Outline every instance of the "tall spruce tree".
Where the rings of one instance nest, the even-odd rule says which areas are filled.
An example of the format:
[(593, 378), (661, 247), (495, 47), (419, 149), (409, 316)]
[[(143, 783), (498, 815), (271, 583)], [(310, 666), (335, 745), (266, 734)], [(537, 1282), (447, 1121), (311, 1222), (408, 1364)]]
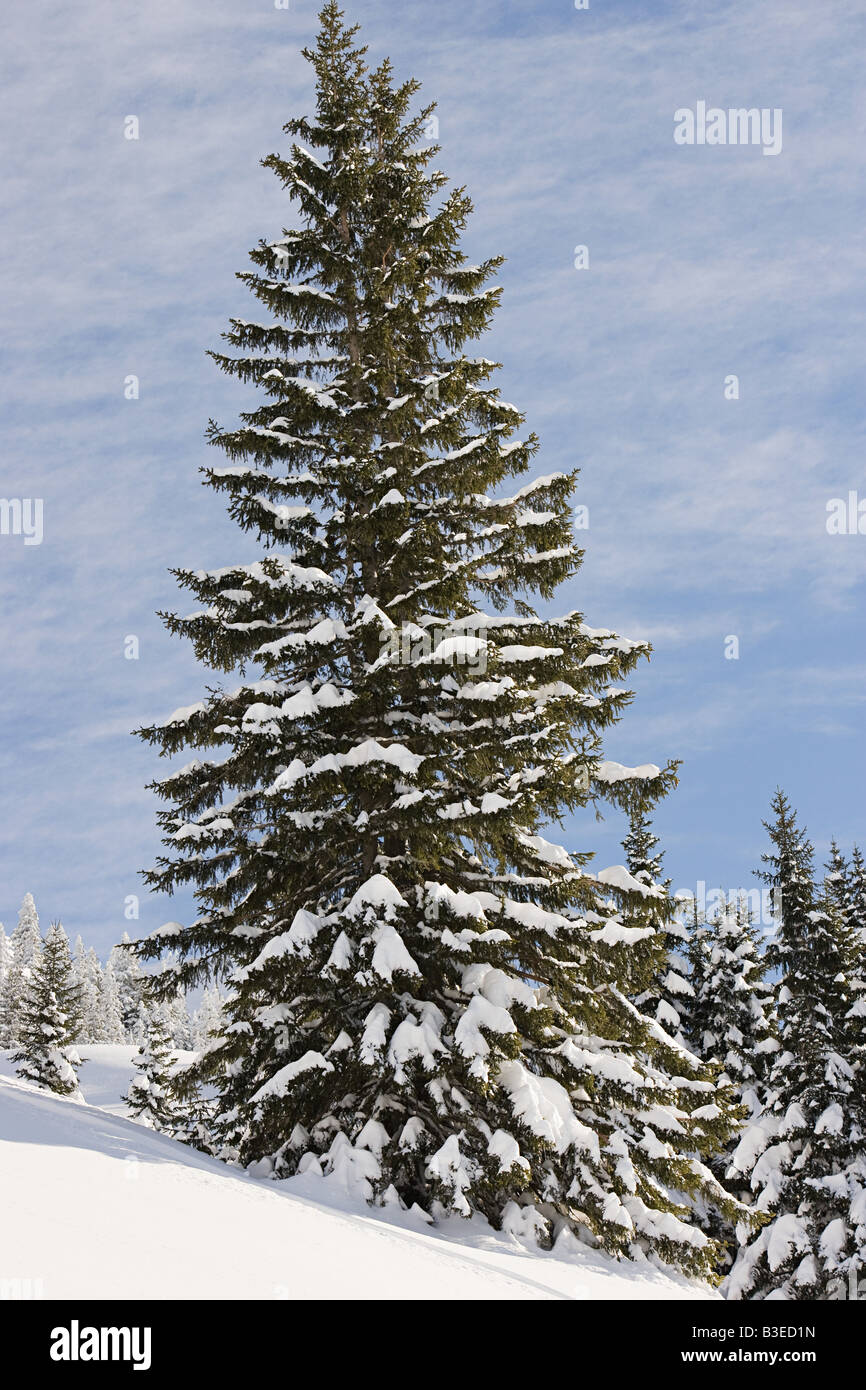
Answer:
[(66, 1095), (78, 1094), (77, 1068), (81, 1062), (72, 1044), (80, 1022), (80, 1001), (78, 988), (73, 978), (68, 939), (60, 922), (51, 924), (27, 981), (19, 1017), (17, 1050), (13, 1056), (20, 1075), (51, 1091)]
[(772, 800), (773, 820), (766, 824), (772, 848), (764, 857), (763, 879), (773, 887), (776, 907), (776, 934), (769, 956), (781, 973), (778, 1001), (781, 1046), (770, 1074), (768, 1107), (762, 1119), (747, 1132), (733, 1158), (735, 1168), (750, 1175), (758, 1209), (772, 1216), (770, 1222), (741, 1250), (727, 1286), (732, 1298), (812, 1300), (834, 1298), (866, 1258), (866, 1165), (862, 1108), (858, 1104), (844, 1018), (848, 1011), (847, 936), (842, 919), (827, 900), (819, 901), (812, 875), (813, 849), (781, 790)]
[(717, 1250), (690, 1220), (692, 1196), (729, 1202), (702, 1161), (730, 1130), (707, 1073), (629, 1000), (622, 951), (657, 929), (639, 915), (658, 898), (621, 869), (592, 876), (587, 853), (552, 844), (540, 831), (598, 801), (649, 807), (675, 783), (675, 768), (626, 768), (603, 759), (602, 736), (630, 700), (621, 683), (649, 647), (585, 625), (580, 613), (547, 619), (533, 608), (579, 568), (569, 505), (575, 474), (550, 474), (523, 482), (538, 444), (491, 381), (496, 364), (468, 350), (487, 328), (501, 292), (489, 284), (501, 258), (468, 264), (459, 244), (472, 203), (431, 165), (437, 148), (421, 141), (432, 106), (411, 114), (417, 83), (394, 84), (388, 62), (371, 71), (337, 4), (326, 3), (310, 60), (316, 76), (316, 116), (287, 123), (292, 152), (265, 159), (295, 203), (298, 225), (252, 251), (253, 271), (239, 276), (266, 311), (263, 320), (233, 319), (219, 368), (259, 389), (263, 402), (236, 429), (208, 428), (226, 464), (205, 469), (207, 485), (226, 494), (230, 515), (263, 546), (256, 562), (176, 575), (200, 606), (191, 617), (163, 616), (207, 666), (242, 678), (141, 733), (164, 754), (210, 750), (157, 784), (166, 852), (146, 879), (162, 893), (193, 884), (201, 910), (196, 921), (139, 943), (148, 960), (170, 945), (180, 961), (156, 982), (166, 998), (218, 974), (230, 980), (223, 1035), (199, 1060), (197, 1078), (217, 1091), (221, 1152), (278, 1177), (314, 1170), (341, 1174), (371, 1199), (488, 1218), (545, 1240), (569, 1233), (624, 1254), (651, 1253), (694, 1274), (710, 1274)]

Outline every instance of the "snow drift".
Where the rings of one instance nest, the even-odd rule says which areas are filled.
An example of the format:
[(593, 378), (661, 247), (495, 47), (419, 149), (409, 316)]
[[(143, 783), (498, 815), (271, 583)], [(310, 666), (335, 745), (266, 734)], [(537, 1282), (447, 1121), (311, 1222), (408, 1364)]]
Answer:
[(33, 1280), (44, 1298), (278, 1299), (622, 1300), (715, 1299), (714, 1291), (660, 1272), (650, 1264), (630, 1265), (578, 1247), (549, 1253), (493, 1230), (482, 1221), (455, 1218), (433, 1232), (409, 1214), (376, 1212), (336, 1189), (328, 1180), (311, 1176), (279, 1183), (256, 1179), (123, 1118), (120, 1097), (131, 1078), (133, 1047), (83, 1047), (82, 1086), (89, 1103), (52, 1096), (13, 1077), (8, 1059), (0, 1057), (0, 1182), (5, 1195), (0, 1220), (0, 1268), (5, 1279)]

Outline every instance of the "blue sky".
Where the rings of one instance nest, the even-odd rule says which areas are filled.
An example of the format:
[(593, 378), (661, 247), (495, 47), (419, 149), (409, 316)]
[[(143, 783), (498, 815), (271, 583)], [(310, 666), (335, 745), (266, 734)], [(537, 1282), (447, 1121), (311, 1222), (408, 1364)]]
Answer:
[[(823, 857), (830, 837), (864, 843), (865, 535), (827, 535), (826, 502), (865, 488), (863, 425), (866, 103), (860, 67), (866, 20), (860, 1), (736, 0), (724, 6), (548, 1), (543, 4), (358, 0), (348, 6), (376, 59), (386, 53), (439, 104), (441, 165), (477, 202), (465, 249), (474, 257), (503, 252), (504, 305), (483, 350), (504, 363), (500, 384), (543, 440), (537, 471), (581, 466), (580, 502), (590, 507), (585, 567), (558, 605), (655, 644), (635, 683), (636, 703), (608, 740), (607, 755), (630, 764), (682, 757), (681, 783), (656, 816), (674, 888), (751, 885), (764, 840), (760, 822), (777, 782), (789, 790)], [(199, 697), (207, 676), (154, 616), (157, 609), (183, 606), (167, 567), (229, 565), (255, 553), (199, 480), (208, 417), (230, 424), (246, 397), (203, 353), (252, 301), (234, 277), (260, 236), (273, 237), (293, 219), (284, 195), (259, 158), (286, 145), (283, 121), (312, 107), (310, 73), (298, 50), (314, 36), (316, 5), (299, 0), (279, 11), (270, 0), (151, 0), (144, 6), (40, 1), (4, 15), (2, 281), (7, 329), (1, 344), (4, 440), (0, 496), (44, 498), (43, 544), (0, 534), (0, 917), (11, 927), (24, 892), (105, 953), (125, 928), (136, 934), (190, 915), (189, 901), (148, 898), (136, 874), (159, 849), (147, 783), (167, 770), (128, 731)], [(750, 146), (676, 146), (673, 112), (697, 104), (783, 109), (783, 149), (775, 159)], [(569, 824), (565, 842), (617, 863), (621, 824), (586, 817)], [(123, 920), (127, 895), (141, 895), (139, 922)], [(739, 376), (740, 400), (724, 400), (726, 375)], [(140, 399), (123, 398), (127, 374), (140, 377)], [(140, 659), (124, 659), (124, 637), (138, 636)], [(140, 139), (124, 139), (125, 116), (139, 117)], [(574, 269), (574, 246), (589, 247), (589, 269)], [(739, 637), (739, 660), (724, 659), (727, 636)]]

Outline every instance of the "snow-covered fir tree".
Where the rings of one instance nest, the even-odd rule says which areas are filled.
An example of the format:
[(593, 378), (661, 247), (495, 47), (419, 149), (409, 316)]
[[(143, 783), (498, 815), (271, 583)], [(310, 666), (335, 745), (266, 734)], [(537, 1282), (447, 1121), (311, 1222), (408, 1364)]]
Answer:
[(731, 1298), (816, 1300), (837, 1297), (849, 1278), (866, 1260), (866, 1151), (862, 1108), (858, 1102), (846, 1023), (849, 985), (846, 974), (846, 934), (842, 920), (826, 900), (819, 904), (812, 873), (813, 849), (781, 790), (772, 800), (773, 820), (765, 825), (772, 841), (762, 876), (774, 889), (777, 931), (768, 956), (781, 972), (778, 1007), (781, 1046), (770, 1073), (768, 1107), (763, 1117), (746, 1132), (732, 1159), (736, 1170), (750, 1175), (758, 1209), (773, 1219), (741, 1249), (727, 1286)]
[(80, 1008), (80, 1023), (76, 1041), (91, 1044), (117, 1040), (102, 1037), (102, 1011), (103, 969), (94, 948), (86, 949), (80, 934), (74, 944), (72, 962), (72, 975), (79, 992)]
[(765, 1109), (765, 1081), (779, 1046), (775, 1033), (773, 991), (767, 977), (768, 967), (747, 900), (743, 894), (721, 895), (718, 906), (700, 926), (697, 934), (698, 948), (692, 953), (695, 1027), (692, 1037), (693, 1045), (704, 1059), (718, 1065), (723, 1082), (729, 1083), (753, 1119)]
[[(173, 1047), (186, 1050), (192, 1047), (192, 1024), (183, 992), (176, 992), (173, 997), (166, 999), (158, 1006), (162, 1021)], [(140, 1001), (132, 1040), (138, 1043), (144, 1042), (148, 1036), (152, 1019), (154, 1015), (154, 1007), (145, 994)]]
[(192, 1029), (191, 1020), (183, 992), (178, 992), (169, 1005), (169, 1019), (173, 1044), (177, 1048), (188, 1050), (192, 1047)]
[[(114, 966), (109, 959), (102, 973), (98, 1008), (97, 1025), (99, 1042), (110, 1044), (118, 1044), (128, 1040), (122, 1017), (120, 991)], [(130, 1041), (138, 1041), (134, 1036)]]
[(60, 922), (51, 924), (39, 955), (34, 959), (21, 1002), (17, 1031), (17, 1049), (13, 1056), (21, 1076), (51, 1091), (66, 1095), (78, 1094), (77, 1068), (81, 1062), (72, 1043), (79, 1024), (79, 999), (77, 987), (73, 979), (68, 939)]
[(643, 1012), (654, 1018), (661, 1027), (681, 1045), (685, 1045), (689, 1012), (693, 992), (687, 962), (688, 930), (681, 920), (676, 902), (668, 895), (669, 882), (662, 882), (662, 855), (658, 850), (658, 837), (652, 832), (649, 812), (638, 803), (631, 807), (629, 815), (629, 831), (623, 842), (628, 869), (634, 879), (656, 893), (638, 911), (639, 924), (653, 923), (656, 932), (642, 945), (631, 950), (632, 968), (640, 977), (634, 1001)]
[(157, 1009), (149, 1017), (146, 1038), (133, 1058), (136, 1073), (124, 1098), (132, 1114), (143, 1124), (157, 1131), (172, 1135), (185, 1125), (185, 1117), (171, 1089), (171, 1073), (177, 1059), (173, 1051), (170, 1023), (166, 1009)]
[(139, 1004), (134, 1031), (134, 1040), (141, 1049), (146, 1044), (153, 1020), (154, 1011), (143, 997)]
[(38, 915), (32, 894), (26, 893), (18, 915), (18, 922), (9, 939), (9, 961), (0, 996), (0, 1045), (9, 1047), (19, 1040), (22, 1023), (22, 1012), (25, 993), (35, 964), (41, 951), (41, 938)]
[(858, 846), (854, 844), (850, 862), (846, 869), (847, 896), (849, 901), (850, 921), (855, 935), (858, 950), (862, 953), (866, 947), (866, 862)]
[(849, 980), (858, 963), (860, 945), (856, 922), (856, 896), (851, 869), (841, 852), (836, 840), (832, 839), (824, 874), (822, 904), (837, 922), (846, 965), (845, 972)]
[(4, 1017), (6, 1004), (4, 987), (12, 961), (12, 950), (9, 938), (7, 937), (3, 923), (0, 923), (0, 1047), (5, 1046), (7, 1042), (7, 1031)]
[(830, 889), (830, 895), (844, 916), (848, 955), (849, 1006), (844, 1020), (847, 1039), (847, 1052), (855, 1068), (855, 1082), (861, 1112), (866, 1116), (866, 864), (857, 844), (853, 848), (850, 862), (846, 863), (833, 844), (830, 871), (834, 874), (833, 886), (837, 881), (834, 876), (841, 871), (843, 878), (842, 891)]
[[(724, 1148), (712, 1158), (710, 1166), (721, 1182), (740, 1200), (750, 1201), (748, 1184), (730, 1161), (740, 1143), (742, 1127), (760, 1122), (768, 1101), (767, 1080), (774, 1054), (778, 1051), (772, 987), (766, 978), (768, 968), (745, 894), (720, 894), (716, 908), (707, 915), (698, 915), (696, 906), (689, 951), (693, 997), (690, 1010), (690, 1041), (694, 1050), (716, 1071), (720, 1084), (728, 1088), (741, 1109), (740, 1126)], [(708, 1213), (707, 1227), (726, 1245), (726, 1265), (735, 1257), (739, 1241), (736, 1225)]]
[(136, 1040), (135, 1036), (140, 1003), (145, 989), (146, 979), (137, 956), (131, 948), (132, 944), (128, 932), (124, 932), (120, 943), (112, 948), (108, 960), (106, 969), (112, 969), (117, 986), (120, 1016), (125, 1040), (131, 1042)]
[(686, 958), (688, 977), (692, 992), (689, 1001), (687, 1024), (687, 1036), (690, 1047), (699, 1057), (703, 1055), (702, 1038), (709, 1021), (707, 992), (701, 987), (710, 970), (709, 947), (712, 928), (706, 910), (693, 895), (684, 896), (680, 901), (680, 918), (687, 933)]
[(210, 1046), (214, 1036), (219, 1033), (223, 1025), (223, 998), (217, 985), (211, 984), (204, 989), (199, 1007), (192, 1016), (192, 1046), (201, 1051)]
[[(152, 1010), (146, 999), (147, 978), (126, 934), (120, 946), (114, 948), (104, 969), (94, 949), (85, 947), (82, 937), (77, 935), (72, 953), (71, 967), (77, 1002), (76, 1016), (69, 1021), (74, 1033), (74, 1042), (88, 1044), (140, 1042), (147, 1036)], [(0, 1045), (9, 1046), (15, 1043), (28, 983), (42, 947), (38, 918), (32, 896), (28, 894), (22, 904), (18, 926), (11, 937), (0, 936)], [(161, 1005), (166, 1014), (173, 1044), (178, 1048), (192, 1048), (192, 1024), (183, 992), (178, 989), (167, 1005)]]
[(526, 478), (537, 444), (491, 380), (496, 364), (469, 351), (496, 309), (498, 256), (470, 265), (458, 245), (472, 205), (432, 164), (437, 148), (421, 141), (431, 106), (411, 114), (417, 83), (394, 84), (388, 62), (372, 71), (336, 4), (326, 4), (311, 61), (316, 75), (316, 116), (290, 121), (291, 153), (265, 159), (294, 202), (299, 225), (252, 251), (253, 271), (242, 276), (265, 316), (233, 320), (219, 367), (260, 390), (263, 402), (230, 431), (211, 424), (209, 437), (226, 461), (206, 470), (206, 484), (226, 494), (230, 515), (263, 544), (260, 560), (176, 575), (198, 604), (195, 614), (165, 619), (207, 666), (242, 678), (141, 732), (167, 756), (191, 747), (197, 756), (157, 784), (166, 852), (147, 880), (162, 893), (193, 884), (201, 909), (196, 921), (141, 942), (144, 959), (176, 948), (180, 963), (158, 979), (166, 998), (218, 974), (232, 985), (223, 1033), (191, 1074), (217, 1091), (221, 1152), (273, 1175), (334, 1172), (373, 1200), (487, 1217), (496, 1225), (546, 1240), (579, 1238), (634, 1257), (648, 1253), (697, 1275), (711, 1273), (717, 1250), (690, 1219), (693, 1199), (731, 1203), (702, 1160), (728, 1137), (729, 1117), (703, 1067), (631, 1001), (623, 948), (654, 935), (661, 889), (636, 882), (623, 866), (592, 876), (588, 853), (549, 841), (543, 828), (600, 801), (647, 809), (674, 784), (674, 768), (627, 768), (605, 759), (601, 739), (631, 698), (621, 684), (649, 648), (570, 614), (552, 619), (535, 612), (580, 565), (571, 525), (572, 473)]
[[(160, 1006), (165, 1014), (173, 1045), (177, 1048), (187, 1050), (192, 1047), (192, 1023), (187, 1006), (185, 994), (182, 988), (176, 988), (173, 992), (167, 991)], [(164, 962), (164, 974), (178, 969), (179, 964), (177, 952), (168, 952)]]

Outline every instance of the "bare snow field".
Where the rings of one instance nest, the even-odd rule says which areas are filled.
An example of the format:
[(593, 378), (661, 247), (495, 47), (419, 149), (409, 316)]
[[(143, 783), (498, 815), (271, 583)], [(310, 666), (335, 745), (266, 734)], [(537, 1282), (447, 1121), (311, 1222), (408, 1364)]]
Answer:
[(0, 1186), (6, 1194), (0, 1226), (0, 1275), (39, 1281), (45, 1299), (159, 1299), (717, 1300), (716, 1292), (644, 1265), (621, 1264), (586, 1248), (544, 1252), (496, 1232), (480, 1220), (451, 1219), (434, 1232), (410, 1214), (375, 1211), (342, 1190), (333, 1180), (310, 1176), (279, 1183), (253, 1178), (125, 1118), (121, 1097), (132, 1075), (132, 1046), (82, 1046), (81, 1086), (87, 1103), (49, 1095), (17, 1079), (7, 1054), (0, 1053)]

